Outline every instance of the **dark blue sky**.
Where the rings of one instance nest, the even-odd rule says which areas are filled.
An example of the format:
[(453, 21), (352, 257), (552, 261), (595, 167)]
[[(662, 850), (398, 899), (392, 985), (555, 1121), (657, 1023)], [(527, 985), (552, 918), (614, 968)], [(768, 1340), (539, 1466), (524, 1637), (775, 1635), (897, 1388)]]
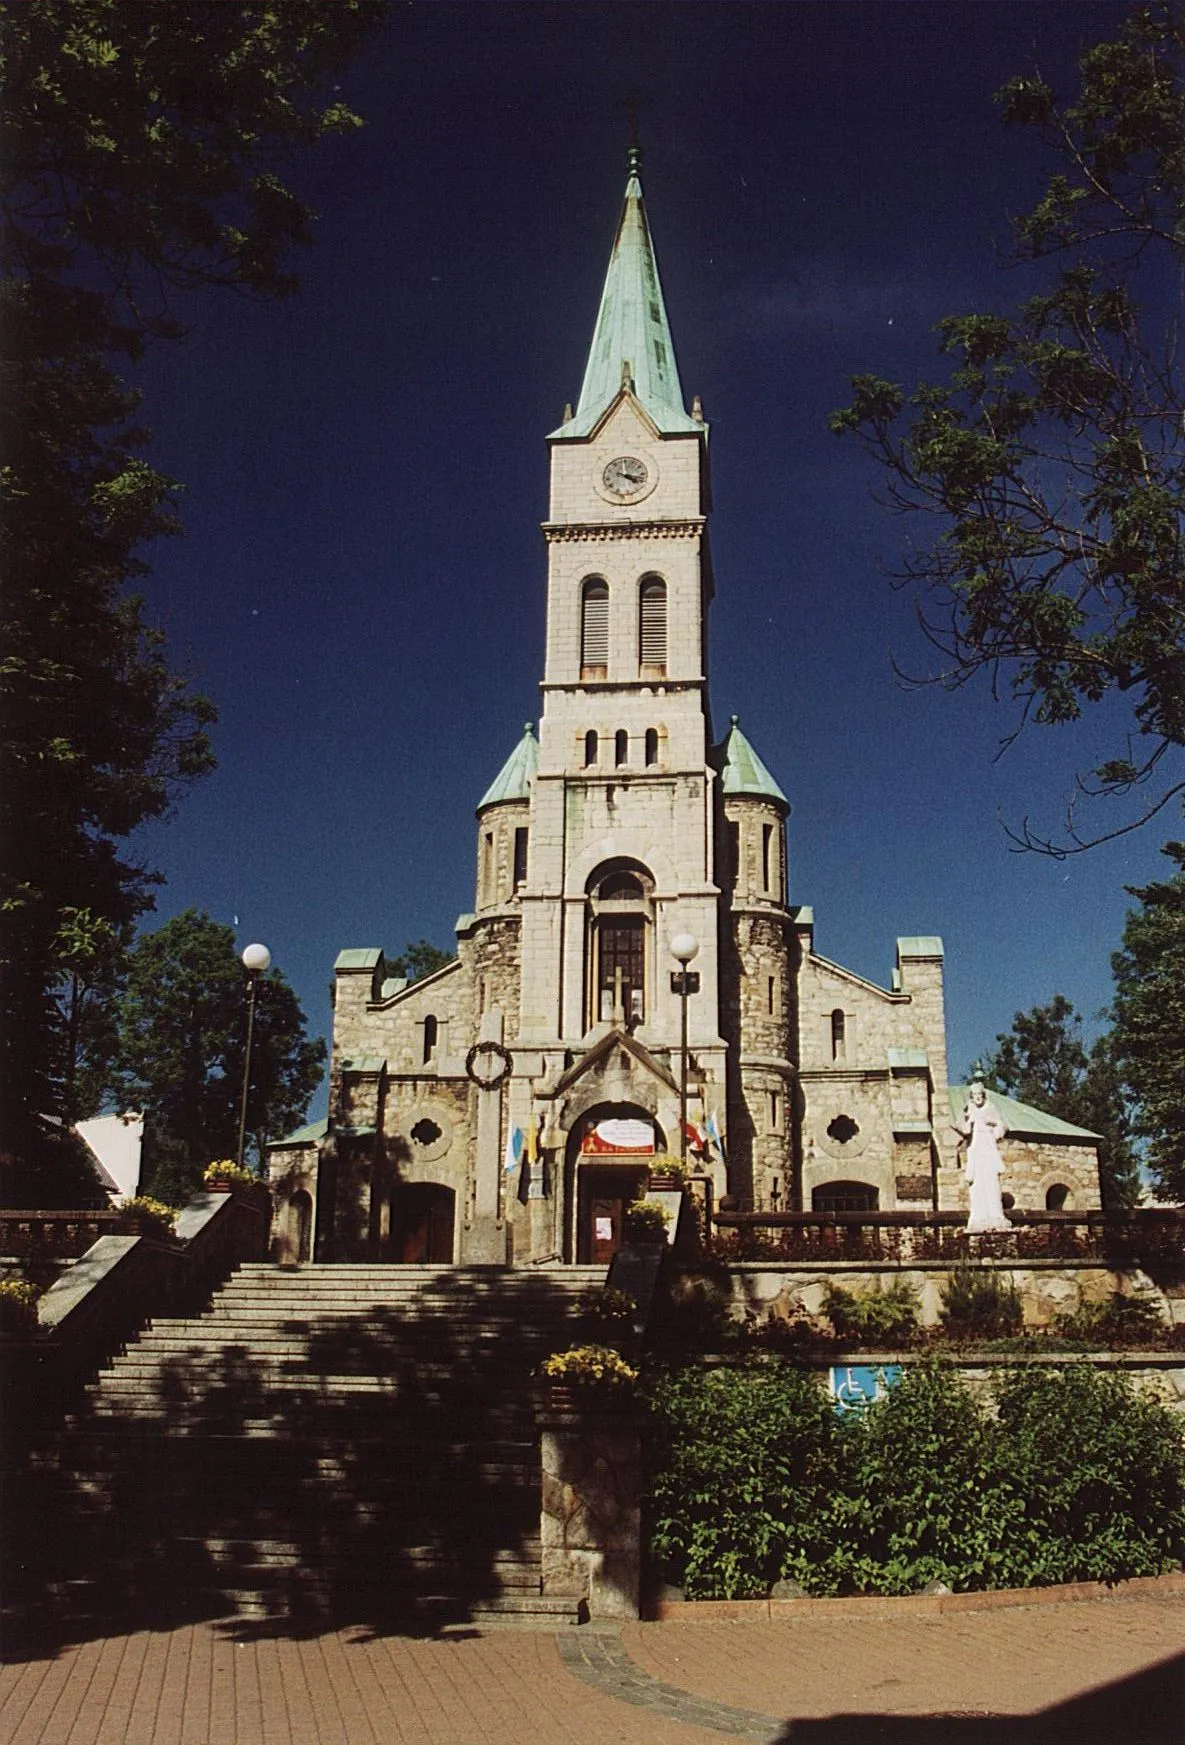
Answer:
[(186, 304), (188, 339), (154, 354), (144, 377), (157, 462), (186, 482), (185, 538), (156, 548), (149, 600), (179, 662), (219, 705), (218, 771), (143, 840), (144, 855), (167, 874), (159, 915), (196, 905), (270, 945), (317, 1030), (329, 1031), (327, 988), (337, 950), (426, 937), (450, 947), (455, 916), (473, 906), (474, 805), (538, 706), (544, 633), (546, 434), (577, 395), (624, 182), (625, 97), (638, 92), (647, 200), (685, 392), (701, 394), (711, 429), (717, 598), (712, 617), (712, 692), (718, 735), (733, 710), (790, 797), (791, 899), (815, 905), (820, 951), (885, 984), (897, 934), (939, 932), (946, 938), (952, 1071), (957, 1074), (1022, 1009), (1061, 990), (1088, 1014), (1104, 1005), (1130, 884), (1159, 875), (1163, 826), (1064, 864), (1010, 852), (1000, 818), (1057, 827), (1073, 775), (1107, 744), (1101, 718), (1078, 730), (1033, 730), (993, 763), (1013, 715), (980, 685), (958, 695), (901, 689), (890, 663), (927, 664), (910, 601), (886, 580), (906, 530), (874, 503), (875, 468), (825, 426), (857, 370), (914, 380), (935, 368), (932, 326), (945, 312), (1007, 305), (1027, 284), (1001, 264), (1009, 219), (1041, 185), (1039, 148), (1000, 124), (991, 93), (1035, 59), (1065, 88), (1078, 45), (1113, 33), (1120, 4), (855, 0), (833, 4), (402, 4), (343, 85), (367, 128), (303, 160), (294, 179), (322, 215), (297, 300), (261, 309), (222, 293)]

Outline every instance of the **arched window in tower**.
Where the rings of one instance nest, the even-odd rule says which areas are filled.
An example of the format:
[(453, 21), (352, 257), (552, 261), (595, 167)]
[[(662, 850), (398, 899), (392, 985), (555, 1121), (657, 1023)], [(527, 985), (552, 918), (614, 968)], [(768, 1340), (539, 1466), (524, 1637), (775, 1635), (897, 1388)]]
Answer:
[(628, 763), (629, 739), (627, 730), (621, 729), (615, 733), (614, 752), (614, 762), (618, 768)]
[(646, 730), (644, 744), (644, 759), (647, 767), (658, 764), (659, 737), (657, 729), (651, 728)]
[(581, 680), (602, 680), (607, 678), (609, 654), (609, 586), (602, 578), (590, 577), (583, 582), (581, 592)]
[(591, 767), (597, 765), (599, 753), (599, 739), (596, 730), (589, 729), (584, 736), (584, 762), (586, 767)]
[(838, 1008), (832, 1011), (830, 1020), (832, 1057), (834, 1061), (843, 1061), (846, 1057), (846, 1018), (843, 1010)]
[(432, 1059), (436, 1051), (438, 1036), (438, 1022), (435, 1015), (429, 1014), (424, 1018), (422, 1060), (423, 1064), (428, 1064)]
[(639, 657), (642, 677), (665, 677), (667, 669), (667, 591), (665, 582), (656, 576), (645, 576), (641, 581), (639, 599)]
[(647, 1009), (647, 968), (652, 917), (652, 881), (645, 868), (635, 862), (617, 861), (600, 867), (588, 883), (586, 1025), (611, 1021), (618, 1007), (627, 1026), (644, 1022)]

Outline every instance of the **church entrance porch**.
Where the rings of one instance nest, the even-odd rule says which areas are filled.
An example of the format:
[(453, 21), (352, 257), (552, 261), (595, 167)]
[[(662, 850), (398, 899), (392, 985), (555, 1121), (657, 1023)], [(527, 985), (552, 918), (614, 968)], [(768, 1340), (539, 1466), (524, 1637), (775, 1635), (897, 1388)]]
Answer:
[(647, 1185), (650, 1159), (644, 1164), (625, 1167), (598, 1163), (581, 1165), (578, 1178), (577, 1257), (578, 1264), (607, 1264), (622, 1246), (624, 1213), (630, 1204), (641, 1197)]

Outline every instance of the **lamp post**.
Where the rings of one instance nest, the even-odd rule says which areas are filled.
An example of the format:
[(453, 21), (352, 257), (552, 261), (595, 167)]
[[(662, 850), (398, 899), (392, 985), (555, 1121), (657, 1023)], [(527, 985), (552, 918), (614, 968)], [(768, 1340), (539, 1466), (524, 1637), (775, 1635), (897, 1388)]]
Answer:
[(680, 965), (680, 970), (671, 974), (672, 991), (679, 993), (681, 1004), (680, 1138), (679, 1156), (682, 1163), (686, 1164), (686, 1142), (688, 1075), (688, 995), (699, 990), (699, 972), (689, 972), (688, 966), (698, 953), (699, 943), (695, 936), (688, 932), (681, 932), (672, 939), (670, 948), (673, 956)]
[(244, 1167), (251, 1063), (256, 998), (259, 978), (270, 967), (271, 955), (267, 947), (257, 942), (246, 946), (241, 958), (248, 980), (248, 1017), (236, 1162), (240, 1169)]

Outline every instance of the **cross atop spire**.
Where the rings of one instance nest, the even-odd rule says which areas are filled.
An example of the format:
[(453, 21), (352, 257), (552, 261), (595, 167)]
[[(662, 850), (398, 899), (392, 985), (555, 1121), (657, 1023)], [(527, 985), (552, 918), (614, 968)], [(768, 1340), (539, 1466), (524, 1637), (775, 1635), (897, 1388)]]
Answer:
[(552, 434), (558, 437), (586, 437), (625, 384), (629, 388), (662, 433), (702, 432), (706, 426), (686, 413), (640, 182), (641, 149), (635, 142), (627, 150), (628, 173), (623, 208), (613, 246), (576, 414)]

